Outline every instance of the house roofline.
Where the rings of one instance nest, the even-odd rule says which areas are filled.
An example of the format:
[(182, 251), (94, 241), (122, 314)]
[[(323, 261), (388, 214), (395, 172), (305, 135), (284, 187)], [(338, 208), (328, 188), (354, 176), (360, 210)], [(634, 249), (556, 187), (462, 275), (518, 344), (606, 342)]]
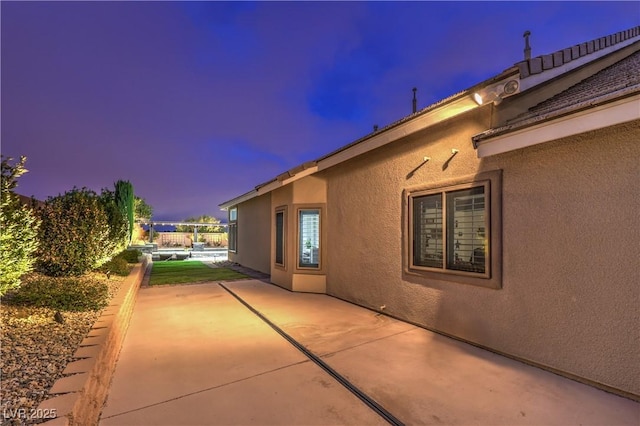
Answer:
[(594, 102), (590, 101), (565, 113), (543, 116), (535, 120), (521, 123), (491, 137), (473, 138), (474, 146), (477, 151), (478, 158), (482, 158), (528, 147), (577, 134), (600, 129), (640, 119), (640, 86), (636, 86), (634, 92), (628, 94), (624, 97), (607, 97), (606, 101)]
[[(563, 56), (569, 50), (568, 60), (564, 61), (557, 52), (550, 55), (543, 55), (519, 62), (498, 74), (471, 87), (430, 105), (420, 110), (324, 155), (313, 161), (301, 164), (257, 186), (250, 191), (218, 205), (224, 210), (232, 206), (267, 193), (307, 176), (349, 160), (377, 148), (474, 109), (480, 106), (473, 98), (474, 93), (491, 90), (504, 89), (507, 82), (516, 81), (516, 89), (508, 94), (502, 93), (498, 102), (504, 97), (515, 95), (584, 65), (633, 43), (640, 37), (640, 26), (614, 34), (578, 45), (578, 53), (575, 59), (571, 56), (574, 49), (570, 48), (559, 51)], [(583, 44), (587, 46), (584, 54), (580, 49)], [(541, 66), (539, 71), (535, 68), (539, 62)], [(552, 65), (548, 66), (549, 56)], [(473, 139), (474, 148), (477, 142)]]
[[(301, 164), (273, 178), (258, 185), (254, 189), (218, 205), (224, 210), (233, 206), (287, 185), (297, 180), (336, 165), (401, 138), (468, 111), (480, 106), (472, 98), (473, 88), (456, 94), (433, 104), (417, 112), (403, 118), (387, 126), (322, 156), (315, 160)], [(477, 84), (474, 88), (482, 86)], [(494, 81), (494, 78), (486, 81)]]

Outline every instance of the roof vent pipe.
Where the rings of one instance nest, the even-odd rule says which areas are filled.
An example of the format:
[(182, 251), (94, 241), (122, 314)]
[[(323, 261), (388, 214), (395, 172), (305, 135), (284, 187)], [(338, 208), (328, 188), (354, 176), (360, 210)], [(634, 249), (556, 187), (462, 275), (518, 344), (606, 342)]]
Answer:
[(529, 38), (531, 34), (532, 33), (528, 30), (524, 32), (523, 36), (525, 39), (524, 58), (525, 60), (529, 60), (531, 57), (531, 48), (529, 42)]
[(413, 95), (412, 108), (412, 112), (415, 113), (416, 113), (417, 109), (417, 101), (416, 94), (417, 88), (414, 87), (412, 90), (413, 90)]

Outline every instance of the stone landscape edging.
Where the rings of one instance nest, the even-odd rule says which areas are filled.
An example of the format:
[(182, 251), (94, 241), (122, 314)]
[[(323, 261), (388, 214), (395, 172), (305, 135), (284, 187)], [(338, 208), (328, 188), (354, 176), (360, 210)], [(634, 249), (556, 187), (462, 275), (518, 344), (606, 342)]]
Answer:
[(109, 306), (105, 308), (77, 349), (74, 355), (75, 361), (68, 364), (63, 372), (65, 376), (57, 380), (49, 390), (49, 394), (54, 396), (40, 403), (36, 412), (41, 413), (43, 417), (56, 417), (42, 424), (50, 426), (94, 425), (98, 423), (99, 417), (106, 399), (117, 359), (130, 321), (138, 291), (144, 278), (149, 259), (145, 257), (141, 263), (136, 264), (121, 286), (118, 292), (111, 300)]

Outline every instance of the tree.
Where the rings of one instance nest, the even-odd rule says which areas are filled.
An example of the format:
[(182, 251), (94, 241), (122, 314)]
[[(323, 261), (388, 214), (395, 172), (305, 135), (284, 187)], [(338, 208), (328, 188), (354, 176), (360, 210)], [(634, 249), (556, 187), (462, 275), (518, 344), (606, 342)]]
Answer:
[[(220, 220), (214, 217), (206, 215), (195, 217), (191, 217), (184, 220), (184, 222), (199, 223), (215, 224), (219, 224)], [(223, 232), (222, 227), (218, 226), (199, 226), (198, 229), (199, 232), (208, 233), (214, 233)], [(176, 232), (194, 232), (194, 226), (190, 225), (176, 225)]]
[(75, 188), (62, 195), (48, 199), (38, 213), (42, 221), (39, 234), (40, 246), (38, 253), (38, 268), (47, 275), (54, 276), (79, 276), (100, 266), (111, 258), (112, 248), (109, 238), (109, 220), (99, 196), (94, 192), (85, 188), (79, 189)]
[(17, 185), (17, 179), (29, 170), (25, 169), (26, 157), (21, 156), (19, 162), (11, 164), (12, 158), (2, 156), (1, 161), (0, 217), (0, 297), (8, 291), (20, 286), (22, 276), (33, 269), (34, 261), (33, 253), (37, 250), (38, 244), (37, 234), (40, 222), (31, 209), (21, 203), (14, 191)]
[(117, 204), (114, 191), (104, 188), (100, 195), (100, 200), (108, 219), (109, 227), (109, 240), (111, 253), (114, 255), (127, 248), (128, 240), (128, 222), (127, 218)]
[(147, 220), (151, 219), (153, 214), (153, 210), (152, 206), (148, 205), (144, 199), (135, 195), (134, 199), (135, 211), (135, 220)]
[(135, 215), (134, 196), (133, 185), (128, 181), (124, 181), (120, 180), (115, 183), (115, 197), (116, 203), (128, 220), (128, 238), (127, 243), (130, 244), (133, 232)]

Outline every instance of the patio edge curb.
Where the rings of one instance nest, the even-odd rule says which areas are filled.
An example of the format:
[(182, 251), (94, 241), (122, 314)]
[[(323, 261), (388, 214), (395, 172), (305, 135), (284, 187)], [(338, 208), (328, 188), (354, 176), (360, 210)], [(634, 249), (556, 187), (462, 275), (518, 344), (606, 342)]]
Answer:
[(75, 352), (73, 362), (69, 363), (63, 372), (65, 376), (57, 380), (50, 389), (50, 398), (40, 403), (37, 410), (54, 414), (57, 417), (41, 424), (52, 426), (90, 425), (97, 424), (108, 393), (111, 380), (123, 341), (127, 331), (135, 303), (149, 260), (144, 258), (141, 263), (136, 264), (117, 293), (110, 302), (109, 306), (105, 308)]

